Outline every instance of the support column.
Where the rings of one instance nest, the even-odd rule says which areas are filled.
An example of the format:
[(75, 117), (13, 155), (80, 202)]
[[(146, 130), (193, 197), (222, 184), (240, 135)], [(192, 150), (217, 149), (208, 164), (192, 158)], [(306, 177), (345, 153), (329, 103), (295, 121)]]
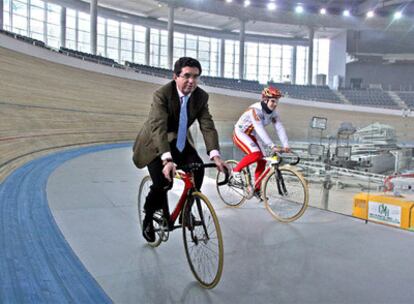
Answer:
[(145, 37), (145, 65), (150, 65), (150, 28), (148, 27), (146, 28)]
[(3, 30), (3, 16), (4, 12), (2, 11), (4, 11), (3, 0), (0, 0), (0, 30)]
[(174, 9), (173, 5), (170, 4), (169, 6), (168, 19), (168, 67), (169, 69), (173, 69), (173, 44), (174, 24)]
[(62, 7), (61, 9), (60, 20), (60, 46), (62, 47), (66, 47), (66, 7)]
[(336, 36), (330, 39), (329, 61), (328, 84), (331, 89), (337, 90), (340, 88), (345, 87), (346, 65), (346, 59), (347, 37), (347, 32), (348, 31), (344, 30)]
[(240, 22), (240, 27), (239, 46), (239, 79), (244, 79), (244, 54), (245, 34), (245, 22), (246, 21), (242, 20)]
[(91, 0), (90, 7), (90, 52), (95, 55), (97, 54), (97, 5), (97, 0)]
[(314, 34), (314, 30), (315, 29), (311, 28), (309, 30), (309, 38), (308, 57), (308, 85), (312, 85), (313, 73), (313, 46)]
[(224, 77), (225, 67), (225, 39), (221, 39), (220, 56), (220, 66), (219, 75), (220, 77)]
[(297, 47), (295, 44), (292, 49), (292, 57), (291, 74), (291, 84), (296, 84), (296, 75), (297, 57)]

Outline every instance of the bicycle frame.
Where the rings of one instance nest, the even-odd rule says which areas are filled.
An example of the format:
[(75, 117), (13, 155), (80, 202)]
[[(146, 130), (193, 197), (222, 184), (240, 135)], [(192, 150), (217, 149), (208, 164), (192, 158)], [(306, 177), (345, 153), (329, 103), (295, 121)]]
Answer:
[[(195, 191), (200, 191), (195, 187), (194, 175), (192, 171), (188, 172), (181, 170), (177, 170), (175, 178), (184, 181), (184, 188), (182, 193), (177, 204), (172, 213), (169, 214), (169, 223), (168, 223), (172, 230), (176, 228), (180, 228), (182, 225), (173, 226), (183, 210), (184, 205), (188, 198), (191, 193)], [(203, 167), (206, 168), (216, 167), (216, 165), (212, 163), (208, 164), (202, 164)], [(227, 171), (225, 179), (221, 184), (227, 183), (229, 175)], [(172, 182), (171, 185), (172, 188)]]
[[(281, 162), (281, 157), (277, 154), (269, 157), (263, 157), (266, 161), (266, 167), (264, 171), (262, 173), (256, 181), (255, 179), (254, 185), (252, 185), (252, 178), (251, 174), (250, 169), (248, 166), (246, 167), (248, 178), (248, 186), (255, 186), (254, 187), (254, 189), (261, 189), (260, 185), (262, 181), (272, 169), (276, 172), (276, 179), (277, 183), (278, 191), (280, 195), (285, 195), (287, 192), (285, 184), (283, 178), (279, 169), (279, 166)], [(296, 162), (292, 162), (291, 164), (294, 165), (298, 163), (299, 161), (299, 157)]]
[(256, 181), (255, 179), (254, 185), (252, 183), (252, 178), (249, 166), (246, 167), (246, 168), (248, 175), (248, 186), (253, 186), (254, 186), (254, 189), (257, 189), (260, 184), (265, 176), (269, 173), (270, 170), (272, 170), (272, 166), (274, 167), (279, 165), (273, 164), (269, 165), (269, 161), (268, 158), (264, 158), (266, 161), (266, 167), (264, 171), (262, 173)]
[[(181, 172), (177, 172), (177, 174), (175, 178), (183, 180), (184, 184), (184, 188), (182, 193), (176, 206), (173, 211), (170, 215), (170, 219), (169, 219), (171, 227), (174, 223), (175, 223), (183, 209), (185, 203), (189, 195), (195, 188), (194, 181), (194, 177), (192, 173), (187, 173), (183, 171)], [(179, 227), (174, 227), (172, 228), (177, 228), (182, 226), (177, 226)]]

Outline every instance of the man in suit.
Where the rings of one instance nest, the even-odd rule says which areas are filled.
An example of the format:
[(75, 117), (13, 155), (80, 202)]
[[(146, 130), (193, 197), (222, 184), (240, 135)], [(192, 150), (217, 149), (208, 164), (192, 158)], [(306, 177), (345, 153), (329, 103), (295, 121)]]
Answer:
[[(187, 57), (182, 57), (175, 62), (173, 80), (156, 91), (153, 96), (153, 101), (148, 118), (136, 139), (133, 149), (133, 160), (138, 169), (147, 166), (153, 183), (145, 202), (144, 209), (146, 214), (143, 223), (143, 236), (149, 242), (155, 242), (155, 236), (152, 218), (154, 212), (164, 207), (168, 208), (167, 192), (166, 188), (174, 175), (176, 166), (191, 163), (203, 163), (195, 149), (193, 140), (188, 129), (197, 118), (203, 136), (209, 157), (214, 161), (220, 171), (224, 170), (225, 164), (220, 155), (219, 150), (218, 135), (208, 107), (208, 94), (196, 85), (202, 71), (200, 63), (195, 59)], [(201, 188), (204, 175), (204, 170), (195, 171), (195, 182), (197, 189)]]

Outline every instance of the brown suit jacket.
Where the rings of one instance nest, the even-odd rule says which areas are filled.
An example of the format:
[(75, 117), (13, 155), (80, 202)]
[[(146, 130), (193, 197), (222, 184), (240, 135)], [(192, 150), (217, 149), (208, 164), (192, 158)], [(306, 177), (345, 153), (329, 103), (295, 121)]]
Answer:
[[(170, 142), (177, 137), (180, 111), (180, 102), (175, 80), (171, 81), (156, 91), (153, 96), (153, 101), (148, 118), (143, 127), (138, 134), (133, 147), (133, 160), (135, 165), (139, 168), (147, 166), (150, 162), (164, 153), (170, 151)], [(202, 133), (208, 153), (214, 149), (219, 150), (218, 135), (208, 107), (208, 94), (198, 86), (193, 92), (187, 104), (188, 116), (188, 128), (192, 125), (197, 118)], [(190, 132), (187, 132), (187, 138), (194, 147), (194, 144)]]

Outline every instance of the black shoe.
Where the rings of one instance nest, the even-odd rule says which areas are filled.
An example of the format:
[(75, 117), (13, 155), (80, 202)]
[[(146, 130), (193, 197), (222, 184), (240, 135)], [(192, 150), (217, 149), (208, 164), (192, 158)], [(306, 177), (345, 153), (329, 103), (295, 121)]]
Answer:
[(261, 190), (257, 189), (255, 189), (254, 192), (254, 194), (253, 194), (256, 198), (260, 200), (260, 202), (263, 202), (264, 201), (261, 195)]
[(155, 237), (155, 233), (153, 224), (153, 220), (152, 215), (150, 216), (146, 215), (143, 222), (143, 236), (147, 242), (151, 243), (155, 242), (156, 238)]

